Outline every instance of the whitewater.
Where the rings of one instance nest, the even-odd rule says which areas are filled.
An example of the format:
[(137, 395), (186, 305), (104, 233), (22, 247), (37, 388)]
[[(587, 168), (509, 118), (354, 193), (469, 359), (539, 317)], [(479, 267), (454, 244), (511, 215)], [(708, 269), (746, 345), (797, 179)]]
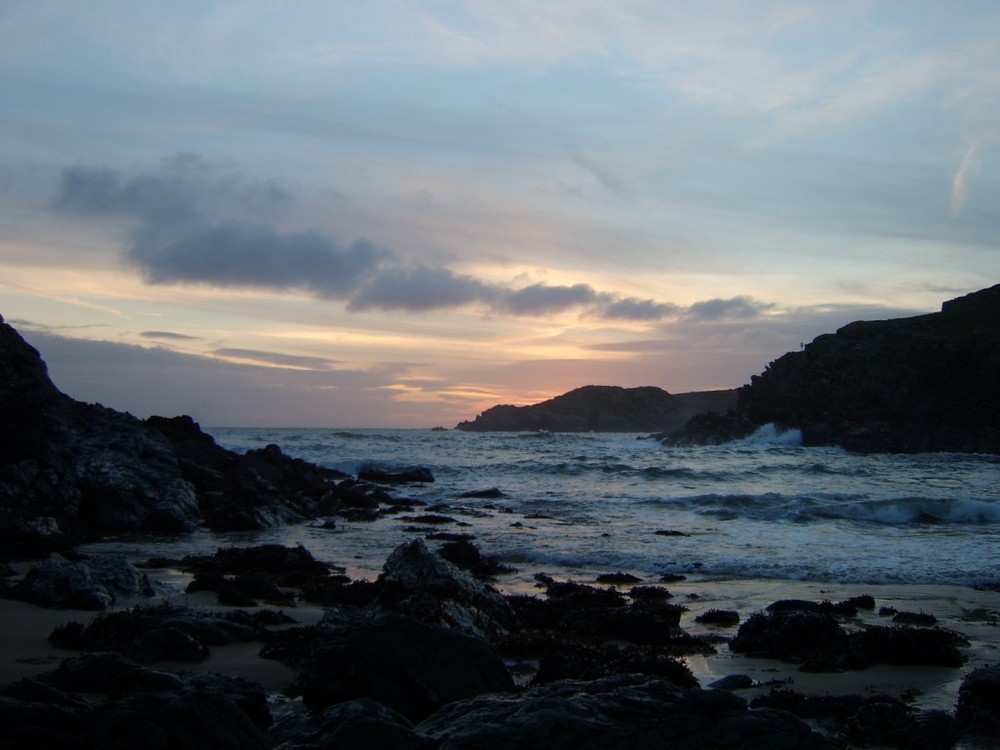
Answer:
[[(380, 430), (208, 428), (219, 445), (241, 452), (276, 443), (286, 454), (353, 475), (365, 466), (393, 470), (417, 466), (431, 469), (435, 482), (394, 487), (391, 494), (427, 503), (419, 512), (453, 519), (430, 527), (406, 513), (369, 522), (321, 519), (259, 532), (216, 534), (205, 531), (183, 538), (143, 539), (142, 547), (155, 543), (159, 555), (212, 551), (217, 547), (262, 543), (303, 544), (318, 557), (343, 565), (353, 576), (374, 578), (390, 551), (401, 542), (430, 533), (470, 534), (483, 552), (514, 568), (526, 581), (539, 570), (564, 578), (591, 579), (599, 573), (624, 571), (648, 581), (667, 573), (709, 580), (750, 578), (864, 584), (979, 584), (1000, 582), (1000, 456), (950, 453), (858, 455), (836, 448), (802, 447), (798, 433), (766, 427), (749, 439), (720, 446), (666, 447), (643, 435), (599, 433), (473, 433), (450, 430)], [(100, 544), (103, 549), (139, 553), (127, 537)], [(495, 487), (502, 494), (494, 498), (460, 497)]]

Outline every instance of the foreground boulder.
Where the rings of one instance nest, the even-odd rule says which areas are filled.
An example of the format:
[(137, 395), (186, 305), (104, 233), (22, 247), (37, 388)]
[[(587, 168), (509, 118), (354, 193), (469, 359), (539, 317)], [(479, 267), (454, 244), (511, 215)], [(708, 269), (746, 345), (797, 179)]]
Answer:
[(793, 715), (768, 709), (748, 710), (744, 700), (724, 691), (683, 690), (671, 683), (636, 675), (621, 675), (589, 682), (565, 681), (533, 689), (517, 695), (486, 695), (450, 704), (416, 726), (418, 731), (439, 741), (439, 750), (478, 750), (482, 748), (545, 748), (549, 750), (615, 750), (619, 748), (669, 748), (673, 750), (723, 748), (734, 750), (809, 750), (829, 747), (826, 740)]
[(965, 657), (961, 649), (971, 644), (961, 633), (938, 628), (867, 626), (849, 633), (840, 625), (835, 616), (825, 611), (802, 609), (778, 610), (767, 613), (756, 613), (740, 626), (738, 633), (730, 642), (729, 647), (732, 651), (754, 657), (779, 659), (800, 664), (805, 671), (824, 672), (863, 668), (875, 664), (912, 665), (931, 665), (957, 668), (964, 664)]
[(1000, 664), (977, 669), (965, 676), (960, 687), (956, 716), (963, 730), (972, 735), (1000, 739)]
[(296, 688), (311, 711), (318, 712), (333, 704), (364, 698), (375, 700), (413, 721), (424, 719), (446, 703), (488, 692), (501, 692), (513, 689), (513, 684), (502, 660), (485, 641), (443, 628), (428, 625), (408, 617), (389, 614), (370, 620), (358, 620), (327, 630), (316, 639)]
[(52, 553), (44, 562), (30, 569), (23, 580), (3, 591), (4, 596), (30, 602), (47, 608), (64, 609), (102, 610), (119, 600), (143, 596), (148, 597), (156, 593), (153, 584), (145, 574), (127, 561), (124, 555), (106, 555), (92, 556), (80, 561), (71, 561), (56, 553)]
[(516, 618), (508, 602), (497, 592), (430, 550), (420, 538), (399, 546), (391, 553), (378, 580), (380, 592), (374, 604), (378, 609), (407, 615), (432, 624), (438, 624), (467, 634), (490, 639), (502, 635), (515, 624)]
[(140, 747), (168, 750), (263, 750), (271, 746), (263, 732), (272, 722), (263, 691), (257, 684), (241, 679), (207, 675), (178, 676), (141, 667), (115, 654), (100, 654), (68, 660), (55, 671), (41, 675), (38, 680), (23, 680), (0, 689), (0, 747), (16, 750), (51, 750), (70, 748), (85, 750), (130, 750)]

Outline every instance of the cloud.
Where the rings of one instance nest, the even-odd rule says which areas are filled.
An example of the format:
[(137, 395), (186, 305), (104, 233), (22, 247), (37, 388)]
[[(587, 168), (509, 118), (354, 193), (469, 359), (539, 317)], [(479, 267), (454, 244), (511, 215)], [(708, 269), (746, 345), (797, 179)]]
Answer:
[(680, 307), (671, 303), (661, 303), (651, 299), (624, 298), (611, 302), (603, 310), (602, 317), (611, 320), (655, 321), (676, 315), (681, 311)]
[(977, 167), (975, 157), (978, 147), (977, 141), (971, 141), (968, 146), (952, 179), (951, 192), (951, 216), (956, 217), (960, 215), (968, 198), (968, 179), (975, 174)]
[(334, 369), (340, 363), (336, 360), (320, 357), (299, 356), (253, 349), (233, 348), (219, 348), (212, 350), (211, 354), (222, 359), (231, 360), (240, 362), (298, 370), (327, 370)]
[(591, 304), (602, 297), (593, 288), (585, 284), (577, 284), (570, 286), (553, 286), (545, 284), (534, 284), (515, 291), (508, 291), (498, 303), (497, 307), (517, 315), (542, 315), (558, 313), (571, 308)]
[(360, 311), (376, 308), (386, 310), (403, 310), (415, 312), (422, 312), (459, 307), (491, 300), (497, 295), (496, 288), (467, 275), (457, 274), (447, 269), (420, 265), (412, 267), (384, 268), (364, 285), (349, 301), (347, 310)]
[(142, 338), (173, 340), (197, 340), (198, 337), (167, 331), (144, 331), (139, 334)]
[(304, 289), (320, 297), (345, 298), (374, 273), (379, 264), (392, 258), (391, 253), (362, 238), (344, 247), (321, 231), (278, 232), (269, 223), (285, 212), (292, 202), (291, 196), (273, 182), (254, 182), (232, 169), (208, 164), (198, 156), (182, 155), (165, 160), (158, 170), (127, 178), (111, 170), (78, 166), (64, 170), (53, 207), (60, 211), (95, 217), (124, 217), (134, 220), (124, 257), (141, 271), (148, 283), (205, 283), (221, 286), (253, 287), (282, 290)]
[(756, 317), (766, 311), (775, 307), (774, 303), (766, 303), (755, 300), (749, 296), (742, 295), (727, 299), (712, 299), (695, 303), (690, 306), (683, 317), (693, 321), (716, 321), (726, 319), (747, 319)]
[(577, 309), (610, 320), (656, 321), (677, 314), (680, 308), (670, 303), (621, 297), (583, 283), (567, 285), (533, 284), (519, 288), (489, 282), (436, 265), (405, 261), (393, 252), (363, 237), (345, 245), (322, 230), (282, 231), (276, 225), (294, 203), (293, 197), (274, 181), (253, 181), (231, 166), (210, 163), (195, 155), (178, 155), (165, 160), (157, 168), (130, 176), (107, 168), (76, 166), (64, 169), (52, 209), (89, 218), (123, 220), (128, 222), (124, 258), (151, 284), (207, 284), (216, 286), (305, 292), (317, 298), (343, 301), (351, 313), (371, 310), (425, 312), (475, 307), (494, 313), (516, 316), (546, 316)]

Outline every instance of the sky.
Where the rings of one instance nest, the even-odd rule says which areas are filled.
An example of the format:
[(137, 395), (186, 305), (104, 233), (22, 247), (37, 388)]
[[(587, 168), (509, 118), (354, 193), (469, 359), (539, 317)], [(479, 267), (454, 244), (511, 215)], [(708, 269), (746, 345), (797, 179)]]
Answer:
[(1000, 4), (993, 0), (685, 1), (661, 0), (332, 0), (138, 3), (5, 0), (0, 11), (0, 314), (42, 353), (55, 384), (72, 397), (144, 416), (188, 414), (205, 426), (450, 427), (497, 403), (532, 404), (587, 384), (660, 387), (672, 393), (738, 387), (786, 352), (855, 320), (891, 318), (936, 311), (943, 301), (1000, 282)]

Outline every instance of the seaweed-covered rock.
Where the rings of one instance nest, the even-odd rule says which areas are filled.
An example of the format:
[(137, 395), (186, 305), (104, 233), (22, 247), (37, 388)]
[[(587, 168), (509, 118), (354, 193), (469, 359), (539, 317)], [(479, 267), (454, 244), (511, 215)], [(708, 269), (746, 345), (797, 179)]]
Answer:
[(838, 654), (846, 653), (848, 646), (848, 635), (833, 616), (826, 613), (798, 610), (793, 610), (771, 614), (755, 613), (741, 625), (737, 634), (728, 645), (732, 651), (757, 657), (774, 658), (795, 662), (800, 662), (817, 655)]

